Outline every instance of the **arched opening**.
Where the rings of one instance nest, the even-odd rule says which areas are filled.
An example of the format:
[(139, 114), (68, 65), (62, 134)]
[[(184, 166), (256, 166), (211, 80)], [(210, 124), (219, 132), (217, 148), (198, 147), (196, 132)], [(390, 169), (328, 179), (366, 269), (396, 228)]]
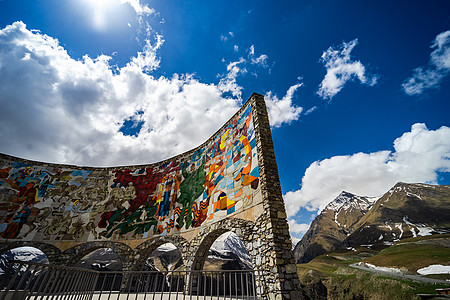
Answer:
[(147, 245), (140, 256), (140, 260), (137, 264), (138, 270), (147, 272), (140, 273), (130, 278), (132, 290), (143, 291), (153, 293), (178, 292), (183, 291), (185, 283), (185, 268), (180, 249), (172, 243), (158, 240)]
[(204, 237), (197, 251), (193, 265), (195, 270), (199, 270), (199, 272), (193, 273), (192, 283), (190, 283), (190, 289), (191, 293), (199, 295), (236, 296), (255, 295), (255, 279), (250, 255), (243, 242), (234, 232), (222, 228), (213, 231)]
[[(121, 287), (123, 277), (122, 273), (116, 272), (118, 271), (122, 271), (122, 262), (118, 254), (111, 248), (98, 248), (85, 255), (72, 266), (74, 267), (81, 268), (104, 272), (99, 275), (95, 289), (98, 290), (119, 291)], [(114, 273), (111, 273), (111, 271), (117, 271)]]
[[(10, 249), (0, 254), (0, 283), (4, 283), (8, 282), (7, 278), (11, 277), (11, 278), (15, 277), (17, 282), (14, 283), (13, 286), (17, 286), (17, 285), (27, 269), (26, 267), (21, 267), (18, 272), (19, 265), (15, 264), (11, 265), (10, 261), (16, 260), (15, 261), (31, 262), (35, 263), (48, 264), (49, 260), (42, 250), (34, 247), (24, 246)], [(32, 272), (27, 273), (26, 277), (35, 276), (42, 271), (37, 269)], [(17, 272), (17, 276), (13, 276), (16, 272)], [(2, 286), (0, 289), (4, 288)]]
[(209, 251), (204, 263), (203, 269), (208, 271), (229, 270), (252, 270), (253, 268), (250, 255), (248, 251), (239, 237), (235, 233), (228, 231), (219, 236), (210, 247)]
[(95, 250), (94, 250), (83, 257), (74, 264), (74, 267), (81, 268), (89, 269), (99, 271), (122, 271), (122, 262), (119, 256), (113, 249), (109, 248), (100, 248)]
[(143, 270), (162, 271), (162, 272), (179, 271), (184, 270), (184, 263), (182, 257), (181, 252), (174, 244), (170, 243), (165, 243), (156, 248), (148, 257), (146, 260)]

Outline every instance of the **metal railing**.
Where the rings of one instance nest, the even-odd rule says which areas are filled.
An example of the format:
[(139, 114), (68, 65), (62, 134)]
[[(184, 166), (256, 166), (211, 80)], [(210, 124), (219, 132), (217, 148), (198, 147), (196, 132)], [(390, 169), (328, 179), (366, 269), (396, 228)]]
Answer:
[(113, 300), (136, 300), (149, 299), (153, 300), (180, 299), (257, 299), (256, 295), (255, 276), (254, 271), (249, 270), (241, 271), (171, 271), (167, 272), (149, 271), (97, 271), (84, 269), (17, 261), (11, 261), (8, 269), (0, 278), (0, 300), (48, 299)]

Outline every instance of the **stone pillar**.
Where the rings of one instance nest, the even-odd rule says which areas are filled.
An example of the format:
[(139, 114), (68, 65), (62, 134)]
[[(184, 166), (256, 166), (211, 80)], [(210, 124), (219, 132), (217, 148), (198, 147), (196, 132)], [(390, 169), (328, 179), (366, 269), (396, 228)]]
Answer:
[(281, 189), (268, 116), (263, 96), (255, 93), (251, 97), (252, 104), (255, 109), (253, 115), (257, 145), (262, 195), (263, 199), (264, 213), (256, 220), (253, 236), (253, 245), (251, 255), (255, 257), (257, 276), (257, 294), (263, 299), (303, 299), (302, 294), (299, 290), (299, 281), (292, 246)]

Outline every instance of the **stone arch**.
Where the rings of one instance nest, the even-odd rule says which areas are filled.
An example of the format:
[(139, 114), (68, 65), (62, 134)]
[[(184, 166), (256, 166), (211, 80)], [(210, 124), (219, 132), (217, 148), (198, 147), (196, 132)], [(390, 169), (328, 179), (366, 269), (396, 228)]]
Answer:
[(49, 261), (49, 264), (62, 264), (61, 257), (61, 250), (54, 246), (50, 244), (42, 242), (26, 241), (13, 241), (7, 242), (0, 243), (0, 254), (12, 249), (20, 247), (33, 247), (43, 252), (46, 256)]
[(133, 254), (133, 250), (127, 245), (119, 242), (103, 241), (101, 242), (88, 242), (77, 245), (66, 250), (61, 254), (65, 259), (65, 263), (69, 266), (74, 265), (78, 261), (88, 254), (95, 250), (102, 248), (110, 248), (117, 253), (120, 258), (122, 262), (122, 266), (123, 270), (130, 270), (130, 258)]
[[(187, 258), (185, 263), (188, 269), (193, 270), (201, 270), (203, 267), (208, 254), (208, 252), (211, 246), (218, 237), (224, 233), (230, 231), (234, 233), (239, 237), (250, 254), (254, 224), (253, 222), (246, 220), (235, 218), (225, 219), (215, 223), (208, 227), (201, 230), (199, 234), (190, 242), (188, 255), (194, 255)], [(253, 265), (254, 263), (254, 258), (251, 254)]]
[(158, 236), (160, 237), (155, 237), (141, 244), (134, 249), (134, 256), (133, 254), (134, 259), (131, 264), (131, 268), (135, 270), (140, 270), (145, 263), (147, 259), (155, 249), (162, 245), (167, 243), (171, 243), (178, 248), (182, 255), (183, 261), (187, 252), (189, 243), (185, 239), (180, 236)]

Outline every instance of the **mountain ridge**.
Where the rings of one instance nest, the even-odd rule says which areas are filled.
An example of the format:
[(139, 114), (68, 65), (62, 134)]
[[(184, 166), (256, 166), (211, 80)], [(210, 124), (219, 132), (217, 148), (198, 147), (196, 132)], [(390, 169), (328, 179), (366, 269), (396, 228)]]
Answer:
[(338, 249), (364, 246), (374, 249), (381, 249), (391, 245), (402, 239), (419, 235), (443, 233), (450, 232), (450, 186), (399, 182), (383, 195), (379, 197), (370, 197), (358, 196), (345, 191), (328, 204), (312, 223), (309, 229), (293, 250), (297, 263), (305, 263), (317, 256)]

